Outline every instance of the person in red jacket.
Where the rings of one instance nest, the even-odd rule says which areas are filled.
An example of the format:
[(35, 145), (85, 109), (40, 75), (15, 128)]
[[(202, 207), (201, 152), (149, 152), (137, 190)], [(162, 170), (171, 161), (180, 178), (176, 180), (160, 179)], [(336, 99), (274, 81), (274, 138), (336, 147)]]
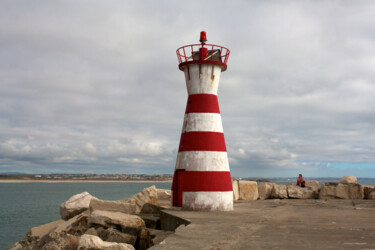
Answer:
[(306, 183), (303, 177), (302, 178), (302, 174), (299, 174), (299, 177), (297, 179), (297, 184), (298, 186), (305, 187), (305, 183)]

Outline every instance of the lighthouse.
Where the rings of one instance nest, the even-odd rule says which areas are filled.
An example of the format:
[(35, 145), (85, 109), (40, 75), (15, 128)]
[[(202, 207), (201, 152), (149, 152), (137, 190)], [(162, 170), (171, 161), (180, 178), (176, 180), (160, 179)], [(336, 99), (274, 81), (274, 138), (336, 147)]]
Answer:
[(233, 210), (233, 190), (219, 106), (217, 94), (221, 72), (226, 70), (230, 51), (225, 47), (206, 43), (207, 39), (206, 32), (202, 31), (200, 35), (200, 44), (187, 45), (176, 50), (179, 63), (179, 69), (184, 72), (188, 96), (176, 163), (172, 186), (172, 206), (181, 207), (186, 210), (212, 210), (226, 211)]

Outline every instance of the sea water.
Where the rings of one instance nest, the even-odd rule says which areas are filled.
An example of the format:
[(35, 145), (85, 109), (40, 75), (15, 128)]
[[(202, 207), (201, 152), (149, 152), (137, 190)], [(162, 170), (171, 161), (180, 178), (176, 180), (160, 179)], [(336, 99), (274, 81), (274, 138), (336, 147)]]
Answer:
[(86, 191), (97, 198), (105, 200), (120, 200), (131, 196), (141, 191), (145, 188), (154, 185), (158, 188), (171, 189), (171, 183), (151, 182), (137, 182), (133, 183), (127, 182), (113, 183), (37, 183), (0, 183), (0, 249), (4, 249), (18, 241), (22, 240), (24, 236), (30, 228), (51, 222), (60, 219), (59, 209), (59, 205), (67, 200), (73, 195)]

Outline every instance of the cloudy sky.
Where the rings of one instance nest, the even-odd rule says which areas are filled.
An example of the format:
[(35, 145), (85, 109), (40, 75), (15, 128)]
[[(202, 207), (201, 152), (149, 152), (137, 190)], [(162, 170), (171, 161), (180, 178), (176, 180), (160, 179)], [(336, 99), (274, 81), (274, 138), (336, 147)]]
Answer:
[(24, 1), (2, 0), (0, 11), (0, 172), (57, 173), (173, 173), (187, 97), (184, 76), (177, 66), (176, 49), (181, 46), (198, 42), (201, 29), (207, 32), (208, 42), (225, 46), (231, 50), (227, 71), (222, 74), (219, 91), (219, 100), (232, 176), (245, 177), (295, 176), (299, 173), (313, 177), (353, 175), (360, 177), (375, 177), (375, 1), (191, 1), (180, 4), (175, 1)]

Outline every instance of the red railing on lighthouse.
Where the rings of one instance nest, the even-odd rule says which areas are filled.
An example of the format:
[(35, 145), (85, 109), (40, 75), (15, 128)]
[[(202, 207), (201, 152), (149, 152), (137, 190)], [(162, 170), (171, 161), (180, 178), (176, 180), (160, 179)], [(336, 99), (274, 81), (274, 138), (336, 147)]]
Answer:
[(206, 44), (202, 43), (203, 44), (198, 44), (188, 45), (181, 47), (176, 51), (179, 64), (179, 70), (183, 70), (184, 66), (191, 64), (213, 64), (220, 65), (224, 72), (227, 68), (227, 62), (229, 57), (230, 51), (225, 47), (217, 45), (210, 44)]

